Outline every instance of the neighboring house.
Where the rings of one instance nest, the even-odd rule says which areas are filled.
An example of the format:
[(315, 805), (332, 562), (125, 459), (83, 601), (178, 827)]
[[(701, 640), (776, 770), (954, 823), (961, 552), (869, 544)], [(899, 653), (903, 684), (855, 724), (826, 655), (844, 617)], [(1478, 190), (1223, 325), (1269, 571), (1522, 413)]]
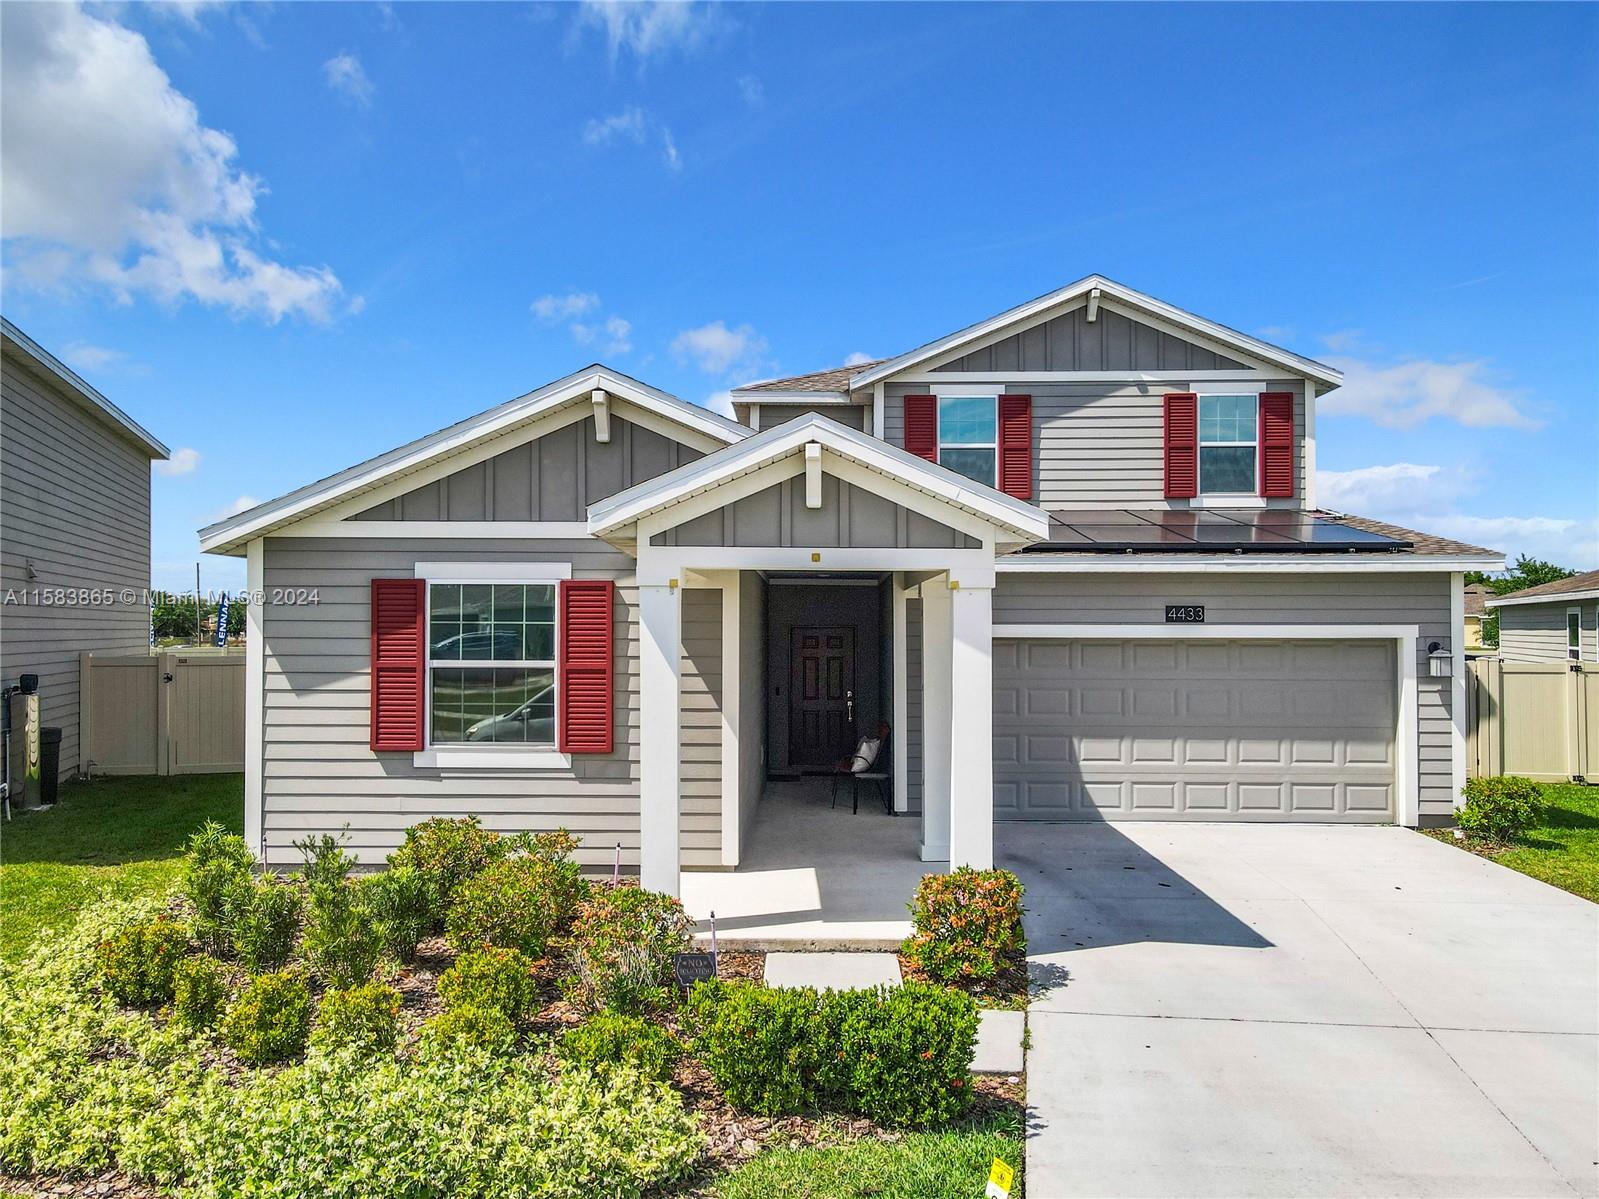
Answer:
[(676, 892), (681, 868), (737, 868), (768, 777), (829, 769), (861, 733), (889, 723), (893, 806), (919, 820), (923, 859), (989, 866), (995, 821), (1169, 820), (1396, 823), (1444, 822), (1465, 779), (1462, 572), (1503, 568), (1498, 553), (1316, 508), (1315, 400), (1340, 384), (1338, 371), (1095, 276), (891, 359), (738, 389), (733, 422), (598, 365), (201, 531), (202, 549), (247, 557), (250, 585), (266, 602), (250, 605), (246, 834), (267, 862), (294, 862), (293, 839), (348, 826), (362, 860), (379, 861), (420, 818), (476, 812), (495, 828), (567, 827), (584, 837), (583, 862), (601, 867), (615, 842), (648, 885)]
[(1499, 656), (1507, 662), (1599, 662), (1599, 571), (1590, 571), (1487, 600), (1486, 607), (1499, 616)]
[(1463, 602), (1464, 616), (1464, 647), (1467, 652), (1479, 653), (1492, 648), (1484, 645), (1482, 635), (1485, 602), (1494, 596), (1494, 591), (1485, 584), (1476, 583), (1465, 585)]
[(7, 320), (0, 318), (0, 600), (0, 686), (16, 686), (21, 673), (38, 674), (42, 725), (62, 728), (60, 771), (63, 778), (79, 771), (80, 654), (84, 651), (138, 650), (149, 645), (148, 592), (151, 574), (151, 462), (168, 458), (169, 449), (99, 392)]

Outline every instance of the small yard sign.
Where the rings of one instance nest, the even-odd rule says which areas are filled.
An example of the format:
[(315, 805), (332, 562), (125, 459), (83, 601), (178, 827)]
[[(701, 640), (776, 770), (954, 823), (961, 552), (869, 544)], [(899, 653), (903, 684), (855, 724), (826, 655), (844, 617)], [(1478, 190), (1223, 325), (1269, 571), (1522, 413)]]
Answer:
[(1180, 604), (1166, 604), (1165, 609), (1165, 623), (1205, 623), (1205, 609), (1204, 605)]
[(1009, 1199), (1014, 1178), (1014, 1169), (997, 1157), (993, 1161), (985, 1192), (985, 1199)]
[(675, 979), (680, 986), (689, 987), (698, 982), (713, 981), (716, 977), (716, 959), (713, 953), (692, 952), (675, 954), (673, 965)]

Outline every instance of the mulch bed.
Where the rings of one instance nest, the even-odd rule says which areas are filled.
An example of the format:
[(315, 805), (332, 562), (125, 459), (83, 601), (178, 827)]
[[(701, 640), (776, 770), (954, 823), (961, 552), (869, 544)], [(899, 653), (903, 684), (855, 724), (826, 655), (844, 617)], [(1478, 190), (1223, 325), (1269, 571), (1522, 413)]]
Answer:
[[(1029, 997), (1029, 974), (1025, 951), (1005, 954), (999, 971), (992, 980), (970, 980), (956, 988), (972, 996), (980, 1008), (1019, 1010), (1026, 1009)], [(898, 958), (904, 978), (924, 982), (932, 982), (901, 953)]]

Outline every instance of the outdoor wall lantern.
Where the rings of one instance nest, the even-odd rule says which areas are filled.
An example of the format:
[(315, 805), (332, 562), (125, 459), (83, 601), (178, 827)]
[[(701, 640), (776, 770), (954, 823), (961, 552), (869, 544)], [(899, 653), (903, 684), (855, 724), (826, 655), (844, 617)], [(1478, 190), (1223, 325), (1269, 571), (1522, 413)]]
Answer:
[(1435, 640), (1428, 643), (1429, 673), (1431, 677), (1449, 677), (1452, 673), (1452, 653), (1443, 642)]

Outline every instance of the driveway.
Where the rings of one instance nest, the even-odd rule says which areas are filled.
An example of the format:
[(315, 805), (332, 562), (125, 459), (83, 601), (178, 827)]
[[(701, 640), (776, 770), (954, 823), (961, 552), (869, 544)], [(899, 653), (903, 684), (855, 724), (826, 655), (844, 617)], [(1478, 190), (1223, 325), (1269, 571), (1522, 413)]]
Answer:
[(1599, 1196), (1599, 907), (1411, 831), (1376, 826), (999, 825), (997, 857), (1026, 883), (1032, 971), (1053, 984), (1030, 1013), (1028, 1195), (1033, 1199), (1104, 1196)]

